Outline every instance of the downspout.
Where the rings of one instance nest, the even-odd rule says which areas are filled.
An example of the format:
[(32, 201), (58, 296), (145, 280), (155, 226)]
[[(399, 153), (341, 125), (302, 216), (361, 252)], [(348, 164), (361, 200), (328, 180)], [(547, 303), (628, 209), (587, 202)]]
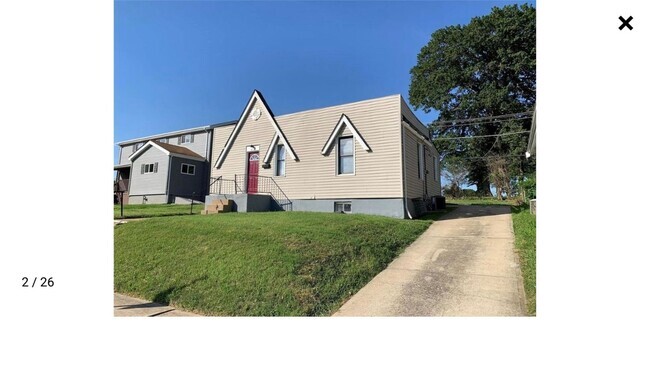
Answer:
[(407, 202), (407, 195), (408, 197), (407, 190), (406, 176), (405, 161), (405, 141), (404, 128), (400, 120), (400, 131), (402, 139), (402, 176), (403, 190), (404, 194), (403, 199), (403, 203), (409, 219), (413, 219), (413, 217), (409, 210)]
[(172, 157), (170, 153), (168, 161), (168, 176), (166, 189), (166, 193), (168, 204), (169, 202), (169, 192), (171, 176), (172, 168)]
[(206, 129), (208, 136), (208, 140), (206, 144), (206, 153), (207, 167), (204, 172), (204, 179), (203, 190), (202, 192), (204, 196), (209, 195), (209, 191), (211, 172), (212, 167), (211, 163), (212, 151), (213, 138), (214, 128), (210, 129)]

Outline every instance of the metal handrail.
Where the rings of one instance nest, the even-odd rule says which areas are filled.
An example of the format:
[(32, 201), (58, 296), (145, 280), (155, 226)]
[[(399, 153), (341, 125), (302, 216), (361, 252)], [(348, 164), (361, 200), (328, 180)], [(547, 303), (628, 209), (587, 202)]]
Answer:
[[(256, 193), (263, 194), (267, 194), (271, 196), (282, 210), (292, 210), (292, 202), (272, 177), (256, 175), (249, 175), (252, 176), (256, 176), (258, 181), (257, 189)], [(235, 175), (236, 184), (240, 183), (247, 189), (245, 190), (248, 194), (248, 175), (245, 174)]]
[(209, 193), (212, 194), (222, 195), (223, 194), (238, 194), (244, 192), (238, 185), (236, 180), (226, 179), (220, 176), (216, 178), (210, 178)]

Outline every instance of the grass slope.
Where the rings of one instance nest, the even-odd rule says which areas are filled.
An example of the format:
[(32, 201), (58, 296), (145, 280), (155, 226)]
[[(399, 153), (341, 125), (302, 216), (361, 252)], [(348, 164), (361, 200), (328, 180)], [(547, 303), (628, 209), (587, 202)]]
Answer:
[(536, 314), (536, 216), (531, 214), (528, 205), (512, 206), (512, 217), (515, 236), (515, 246), (519, 254), (523, 279), (527, 300), (528, 312), (531, 316)]
[(115, 291), (209, 315), (231, 315), (294, 316), (329, 315), (385, 267), (431, 224), (431, 220), (402, 220), (376, 216), (296, 212), (270, 212), (156, 218), (120, 225), (115, 228)]
[[(124, 205), (124, 218), (142, 218), (167, 216), (190, 215), (190, 204), (138, 204), (128, 205)], [(200, 214), (200, 212), (203, 208), (203, 203), (194, 204), (192, 208), (192, 214)], [(114, 205), (114, 218), (118, 220), (121, 216), (120, 205)]]

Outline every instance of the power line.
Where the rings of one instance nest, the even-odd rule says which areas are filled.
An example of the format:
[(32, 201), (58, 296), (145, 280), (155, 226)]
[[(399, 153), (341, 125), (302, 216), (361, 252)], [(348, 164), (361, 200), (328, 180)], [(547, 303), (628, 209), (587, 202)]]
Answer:
[(452, 120), (447, 120), (437, 121), (440, 123), (444, 123), (449, 124), (467, 122), (484, 120), (491, 119), (497, 119), (517, 117), (528, 116), (532, 116), (533, 111), (524, 112), (508, 114), (493, 116), (482, 117), (462, 119)]
[(465, 139), (476, 138), (495, 137), (518, 134), (528, 133), (531, 131), (525, 130), (527, 131), (509, 132), (508, 132), (500, 134), (484, 135), (472, 136), (452, 137), (444, 138), (433, 138), (433, 142), (447, 140)]
[[(498, 158), (517, 157), (525, 157), (525, 155), (494, 155), (490, 156), (481, 156), (473, 157), (455, 158), (456, 159), (460, 160), (479, 159), (483, 159)], [(445, 158), (449, 157), (450, 156), (445, 156)]]
[(475, 125), (490, 124), (496, 123), (500, 123), (512, 121), (524, 121), (529, 119), (532, 117), (523, 117), (521, 118), (512, 119), (498, 120), (478, 122), (474, 122), (462, 123), (460, 122), (453, 124), (445, 122), (444, 121), (441, 125), (440, 122), (435, 122), (431, 124), (431, 126), (442, 127), (459, 127)]

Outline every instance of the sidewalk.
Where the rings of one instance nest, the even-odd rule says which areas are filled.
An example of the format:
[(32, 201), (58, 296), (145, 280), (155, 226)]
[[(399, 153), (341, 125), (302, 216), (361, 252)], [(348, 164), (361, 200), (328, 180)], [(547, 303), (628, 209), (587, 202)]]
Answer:
[(117, 317), (200, 317), (200, 315), (188, 312), (181, 311), (169, 306), (140, 299), (130, 297), (122, 294), (114, 293), (114, 316)]

